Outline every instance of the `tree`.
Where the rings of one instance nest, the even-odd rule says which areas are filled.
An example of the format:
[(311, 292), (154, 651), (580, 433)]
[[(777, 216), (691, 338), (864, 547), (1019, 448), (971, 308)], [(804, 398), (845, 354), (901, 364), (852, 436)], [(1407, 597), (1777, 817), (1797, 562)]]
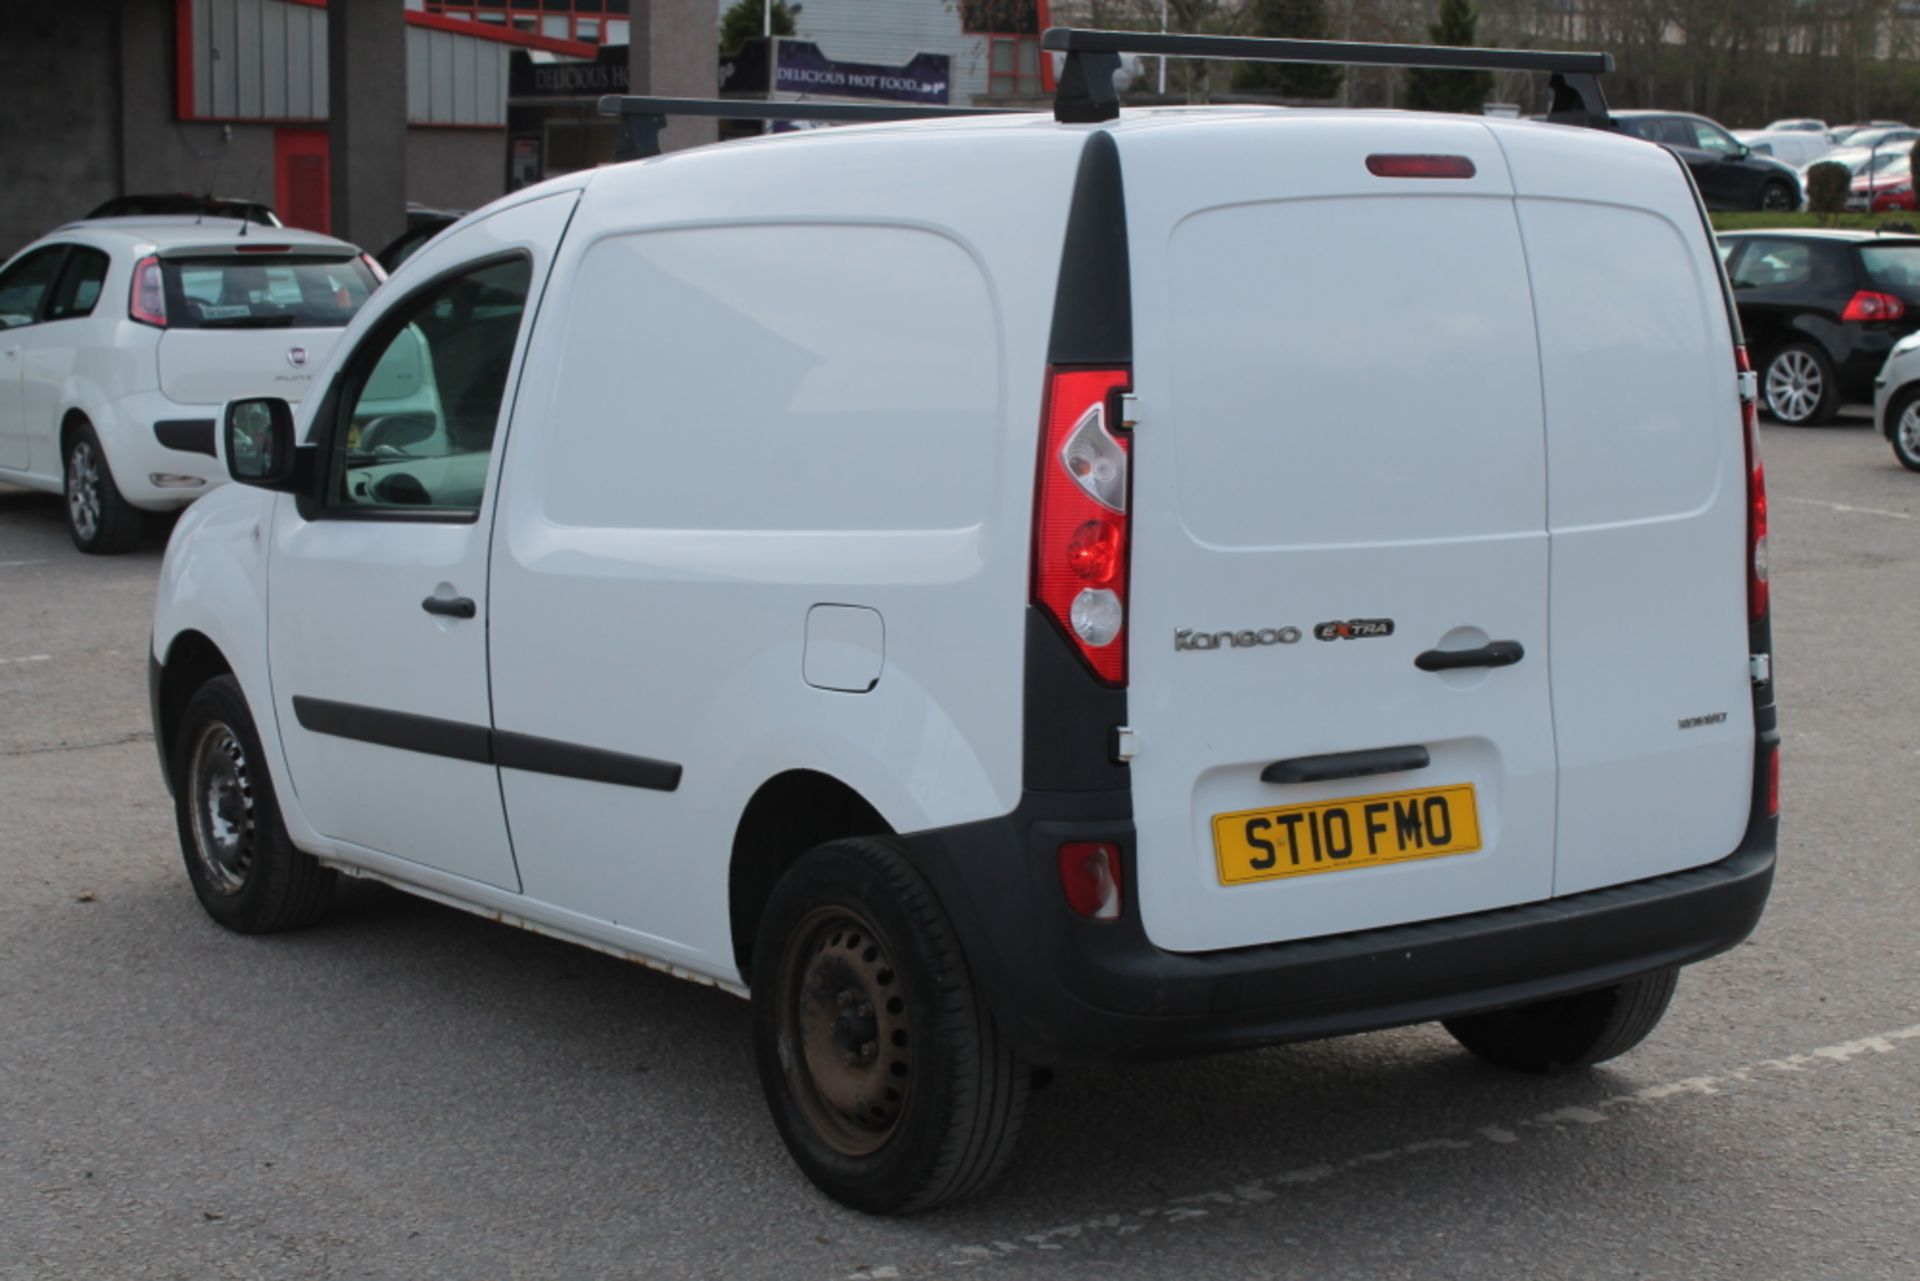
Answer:
[[(718, 42), (720, 51), (724, 53), (736, 52), (747, 40), (758, 38), (763, 34), (764, 0), (736, 0), (725, 12), (720, 21)], [(793, 16), (785, 0), (772, 0), (772, 35), (791, 37), (797, 34)]]
[[(1406, 104), (1410, 109), (1480, 114), (1493, 86), (1493, 76), (1486, 72), (1415, 69), (1408, 74)], [(1472, 0), (1441, 0), (1438, 22), (1429, 28), (1431, 43), (1452, 46), (1471, 46), (1475, 44), (1478, 15)]]
[[(1338, 65), (1250, 62), (1239, 65), (1231, 85), (1238, 92), (1266, 93), (1288, 98), (1324, 100), (1339, 97), (1345, 69)], [(1254, 36), (1325, 40), (1329, 32), (1323, 0), (1252, 0), (1249, 16)]]

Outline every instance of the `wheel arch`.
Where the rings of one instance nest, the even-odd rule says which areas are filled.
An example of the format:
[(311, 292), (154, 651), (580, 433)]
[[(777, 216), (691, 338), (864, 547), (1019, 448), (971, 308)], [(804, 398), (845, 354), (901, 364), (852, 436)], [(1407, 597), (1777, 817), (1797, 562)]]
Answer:
[(194, 693), (208, 681), (223, 675), (233, 675), (233, 667), (216, 643), (203, 632), (189, 628), (178, 633), (171, 641), (162, 660), (154, 705), (156, 741), (163, 763), (171, 762), (175, 739), (181, 716)]
[(92, 418), (81, 406), (73, 405), (66, 409), (62, 416), (58, 436), (59, 454), (58, 471), (64, 481), (67, 455), (71, 447), (74, 435), (79, 428), (84, 426), (91, 428), (93, 424)]
[(734, 960), (743, 979), (751, 974), (753, 944), (764, 909), (779, 878), (806, 852), (825, 842), (853, 837), (893, 835), (895, 831), (870, 802), (850, 785), (825, 772), (794, 768), (764, 780), (745, 806), (733, 840), (728, 873), (729, 922)]

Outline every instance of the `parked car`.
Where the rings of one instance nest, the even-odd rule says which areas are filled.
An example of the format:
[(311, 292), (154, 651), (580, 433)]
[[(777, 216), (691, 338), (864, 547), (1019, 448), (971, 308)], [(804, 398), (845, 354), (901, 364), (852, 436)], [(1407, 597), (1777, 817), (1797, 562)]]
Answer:
[[(1874, 150), (1863, 148), (1837, 148), (1812, 164), (1833, 163), (1845, 167), (1851, 176), (1857, 178), (1870, 172), (1879, 173), (1891, 166), (1903, 164), (1909, 160), (1909, 149), (1905, 147), (1890, 147)], [(1814, 166), (1810, 164), (1801, 168), (1800, 177), (1804, 188), (1810, 169)]]
[(1829, 131), (1829, 137), (1836, 147), (1856, 145), (1855, 141), (1857, 137), (1873, 131), (1904, 128), (1908, 127), (1905, 122), (1885, 120), (1860, 122), (1835, 127)]
[(227, 478), (215, 445), (219, 405), (237, 395), (274, 393), (296, 403), (332, 344), (378, 283), (378, 271), (354, 246), (329, 237), (282, 228), (249, 234), (250, 225), (182, 218), (77, 221), (30, 245), (0, 268), (0, 423), (0, 479), (65, 496), (69, 532), (81, 551), (104, 553), (128, 550), (140, 537), (142, 512), (179, 509)]
[(1920, 327), (1920, 237), (1841, 231), (1771, 230), (1722, 234), (1728, 274), (1748, 344), (1757, 355), (1763, 407), (1776, 419), (1792, 426), (1830, 422), (1843, 404), (1872, 402), (1875, 378), (1897, 341)]
[(1896, 458), (1909, 470), (1920, 471), (1920, 333), (1903, 339), (1894, 346), (1875, 382), (1875, 423), (1891, 444)]
[(1850, 186), (1847, 208), (1851, 211), (1876, 213), (1915, 209), (1913, 178), (1909, 156), (1901, 153), (1894, 162), (1854, 178)]
[(105, 202), (87, 214), (87, 220), (111, 218), (149, 218), (171, 216), (203, 216), (234, 219), (271, 227), (283, 226), (274, 209), (263, 203), (239, 198), (181, 193), (146, 193), (119, 196)]
[(390, 274), (430, 240), (455, 223), (463, 214), (456, 212), (428, 208), (410, 202), (407, 209), (408, 227), (374, 256), (385, 272)]
[(1832, 150), (1823, 133), (1784, 131), (1745, 131), (1735, 134), (1736, 138), (1759, 155), (1772, 157), (1801, 170), (1824, 157)]
[(1829, 130), (1825, 121), (1809, 118), (1791, 118), (1773, 121), (1766, 126), (1764, 132), (1804, 132), (1824, 134)]
[(1618, 111), (1613, 114), (1620, 133), (1662, 144), (1682, 159), (1692, 173), (1702, 196), (1710, 208), (1792, 211), (1801, 207), (1803, 193), (1798, 170), (1770, 156), (1758, 155), (1718, 124), (1703, 117), (1685, 113), (1654, 111)]
[[(1582, 1067), (1624, 1051), (1654, 1028), (1683, 965), (1735, 945), (1759, 918), (1772, 870), (1778, 807), (1762, 472), (1731, 304), (1693, 185), (1675, 158), (1610, 131), (1451, 115), (1163, 110), (1125, 115), (1064, 94), (1059, 114), (807, 131), (577, 172), (504, 197), (430, 242), (366, 305), (324, 367), (325, 397), (236, 399), (224, 412), (230, 484), (181, 518), (161, 569), (151, 667), (156, 729), (189, 880), (215, 921), (249, 932), (315, 920), (340, 868), (746, 994), (768, 1107), (795, 1162), (831, 1196), (871, 1212), (931, 1206), (982, 1186), (1007, 1160), (1037, 1065), (1200, 1053), (1437, 1019), (1484, 1060), (1533, 1073)], [(397, 341), (418, 342), (441, 402), (398, 443), (369, 447), (368, 393)]]

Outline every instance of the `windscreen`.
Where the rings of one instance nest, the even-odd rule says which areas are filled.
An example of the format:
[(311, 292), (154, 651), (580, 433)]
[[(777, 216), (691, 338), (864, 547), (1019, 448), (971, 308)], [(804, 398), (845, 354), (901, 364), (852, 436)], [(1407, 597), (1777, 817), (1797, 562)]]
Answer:
[(1882, 288), (1900, 292), (1920, 291), (1920, 241), (1891, 244), (1874, 244), (1861, 246), (1861, 255), (1868, 275), (1874, 284)]
[(378, 284), (370, 269), (359, 258), (221, 255), (217, 257), (165, 259), (169, 325), (176, 328), (325, 328), (346, 326)]

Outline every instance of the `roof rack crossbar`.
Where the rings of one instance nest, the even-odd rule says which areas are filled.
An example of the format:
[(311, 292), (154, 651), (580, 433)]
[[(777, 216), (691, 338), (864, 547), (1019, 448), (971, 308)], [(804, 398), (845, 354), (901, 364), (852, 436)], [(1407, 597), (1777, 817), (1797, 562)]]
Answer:
[(1120, 107), (1112, 82), (1122, 54), (1208, 59), (1489, 71), (1549, 72), (1549, 120), (1610, 129), (1612, 121), (1597, 77), (1614, 69), (1610, 53), (1410, 45), (1051, 28), (1042, 35), (1041, 49), (1066, 54), (1055, 98), (1055, 119), (1070, 123), (1094, 123), (1116, 118)]
[(798, 120), (828, 123), (873, 123), (1017, 113), (997, 108), (969, 108), (896, 103), (861, 104), (838, 102), (776, 101), (757, 99), (713, 99), (607, 95), (599, 99), (598, 110), (600, 115), (619, 118), (622, 123), (622, 145), (615, 159), (626, 160), (661, 155), (660, 134), (670, 116), (763, 121)]

